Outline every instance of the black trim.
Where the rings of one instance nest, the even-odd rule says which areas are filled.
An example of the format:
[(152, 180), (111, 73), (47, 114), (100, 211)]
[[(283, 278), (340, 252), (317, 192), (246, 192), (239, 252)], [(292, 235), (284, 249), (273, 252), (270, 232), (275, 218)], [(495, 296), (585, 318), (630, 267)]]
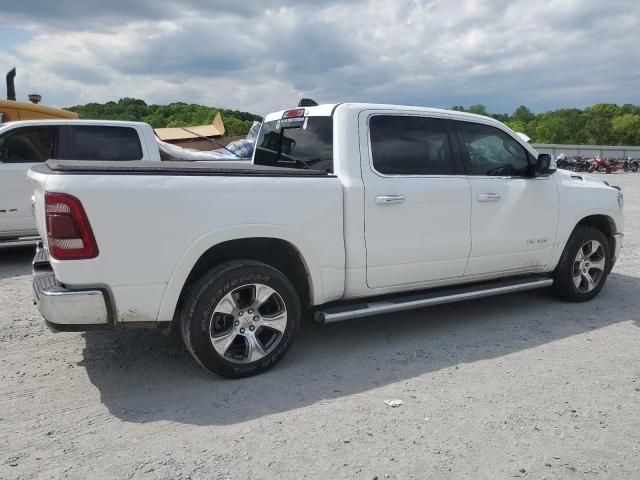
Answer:
[(84, 324), (79, 325), (77, 324), (72, 325), (52, 323), (47, 320), (43, 317), (46, 325), (51, 331), (55, 333), (68, 332), (83, 332), (88, 331), (111, 330), (115, 329), (111, 323), (105, 324), (94, 325)]
[(161, 176), (233, 176), (256, 177), (300, 177), (323, 178), (336, 178), (336, 176), (321, 170), (303, 169), (296, 169), (257, 165), (250, 163), (218, 162), (214, 163), (171, 161), (164, 162), (142, 161), (83, 161), (49, 160), (32, 168), (34, 172), (55, 175), (120, 175)]
[(450, 146), (452, 150), (454, 158), (455, 175), (466, 175), (466, 170), (462, 152), (457, 132), (456, 124), (454, 120), (448, 119), (446, 121), (447, 131), (449, 138)]
[(75, 325), (51, 323), (45, 319), (45, 323), (48, 328), (55, 333), (68, 332), (102, 331), (128, 329), (153, 329), (166, 330), (171, 324), (171, 322), (161, 321), (163, 322), (121, 322), (115, 325), (111, 323), (107, 324), (93, 325)]

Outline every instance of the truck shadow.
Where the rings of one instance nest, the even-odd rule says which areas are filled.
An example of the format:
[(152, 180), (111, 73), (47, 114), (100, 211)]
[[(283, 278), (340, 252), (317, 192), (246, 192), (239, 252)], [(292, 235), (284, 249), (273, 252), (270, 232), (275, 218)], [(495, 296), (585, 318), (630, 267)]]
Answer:
[(18, 276), (31, 275), (31, 260), (33, 259), (35, 252), (35, 246), (23, 246), (19, 247), (7, 246), (2, 246), (0, 249), (0, 280)]
[(263, 375), (241, 380), (227, 380), (205, 374), (176, 340), (153, 331), (87, 332), (84, 354), (87, 372), (91, 381), (100, 391), (102, 401), (112, 414), (124, 421), (143, 423), (163, 420), (195, 425), (227, 425), (303, 407), (323, 401), (368, 391), (428, 373), (466, 363), (497, 358), (565, 338), (624, 322), (633, 322), (640, 327), (640, 278), (612, 273), (605, 288), (595, 300), (582, 304), (563, 303), (544, 291), (527, 292), (364, 319), (326, 326), (307, 323), (285, 359), (272, 370)]

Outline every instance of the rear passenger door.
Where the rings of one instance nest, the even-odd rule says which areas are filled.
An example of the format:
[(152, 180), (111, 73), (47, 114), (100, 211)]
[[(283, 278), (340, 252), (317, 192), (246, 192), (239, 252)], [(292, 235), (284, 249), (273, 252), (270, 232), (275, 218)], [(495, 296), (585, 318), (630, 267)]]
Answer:
[(137, 129), (133, 127), (93, 125), (69, 125), (64, 127), (61, 149), (57, 158), (67, 160), (125, 161), (143, 159), (143, 151), (140, 141), (140, 136)]
[(361, 165), (365, 191), (365, 217), (366, 273), (368, 287), (374, 289), (390, 289), (462, 277), (465, 269), (471, 248), (470, 225), (470, 189), (468, 181), (464, 175), (451, 138), (449, 120), (445, 117), (429, 117), (406, 113), (362, 112), (359, 127), (369, 132), (369, 145), (362, 145)]

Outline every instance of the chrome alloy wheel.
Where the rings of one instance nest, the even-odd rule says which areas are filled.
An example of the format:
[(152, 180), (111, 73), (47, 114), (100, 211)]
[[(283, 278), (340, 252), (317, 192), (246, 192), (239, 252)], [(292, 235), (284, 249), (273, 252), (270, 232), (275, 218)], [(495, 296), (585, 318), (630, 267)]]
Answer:
[(604, 246), (599, 242), (595, 240), (590, 240), (583, 244), (579, 250), (575, 258), (573, 268), (573, 281), (578, 291), (585, 293), (589, 292), (595, 289), (604, 276), (606, 265), (606, 256)]
[(215, 307), (209, 321), (209, 333), (212, 345), (216, 352), (229, 361), (237, 363), (248, 363), (258, 361), (273, 351), (282, 339), (287, 325), (287, 312), (285, 304), (281, 296), (271, 287), (261, 284), (247, 284), (234, 289), (222, 298)]

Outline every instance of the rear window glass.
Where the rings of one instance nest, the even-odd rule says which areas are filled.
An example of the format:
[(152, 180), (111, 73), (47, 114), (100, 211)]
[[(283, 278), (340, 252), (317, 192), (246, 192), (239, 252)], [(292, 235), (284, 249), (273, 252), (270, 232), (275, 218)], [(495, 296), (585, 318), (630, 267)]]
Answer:
[(333, 117), (306, 117), (304, 121), (294, 127), (283, 128), (281, 120), (263, 123), (256, 145), (254, 157), (254, 164), (318, 170), (333, 172)]
[(0, 160), (4, 163), (26, 163), (43, 162), (54, 157), (58, 142), (59, 134), (59, 127), (39, 127), (27, 127), (18, 129), (11, 131), (0, 137)]
[(454, 174), (454, 163), (445, 120), (434, 118), (411, 116), (390, 116), (381, 115), (370, 118), (370, 132), (373, 166), (379, 173), (391, 175), (447, 175)]
[(63, 155), (66, 160), (91, 160), (114, 161), (141, 160), (142, 156), (142, 151), (137, 131), (131, 127), (93, 126), (75, 126), (70, 128), (70, 135), (68, 147)]

